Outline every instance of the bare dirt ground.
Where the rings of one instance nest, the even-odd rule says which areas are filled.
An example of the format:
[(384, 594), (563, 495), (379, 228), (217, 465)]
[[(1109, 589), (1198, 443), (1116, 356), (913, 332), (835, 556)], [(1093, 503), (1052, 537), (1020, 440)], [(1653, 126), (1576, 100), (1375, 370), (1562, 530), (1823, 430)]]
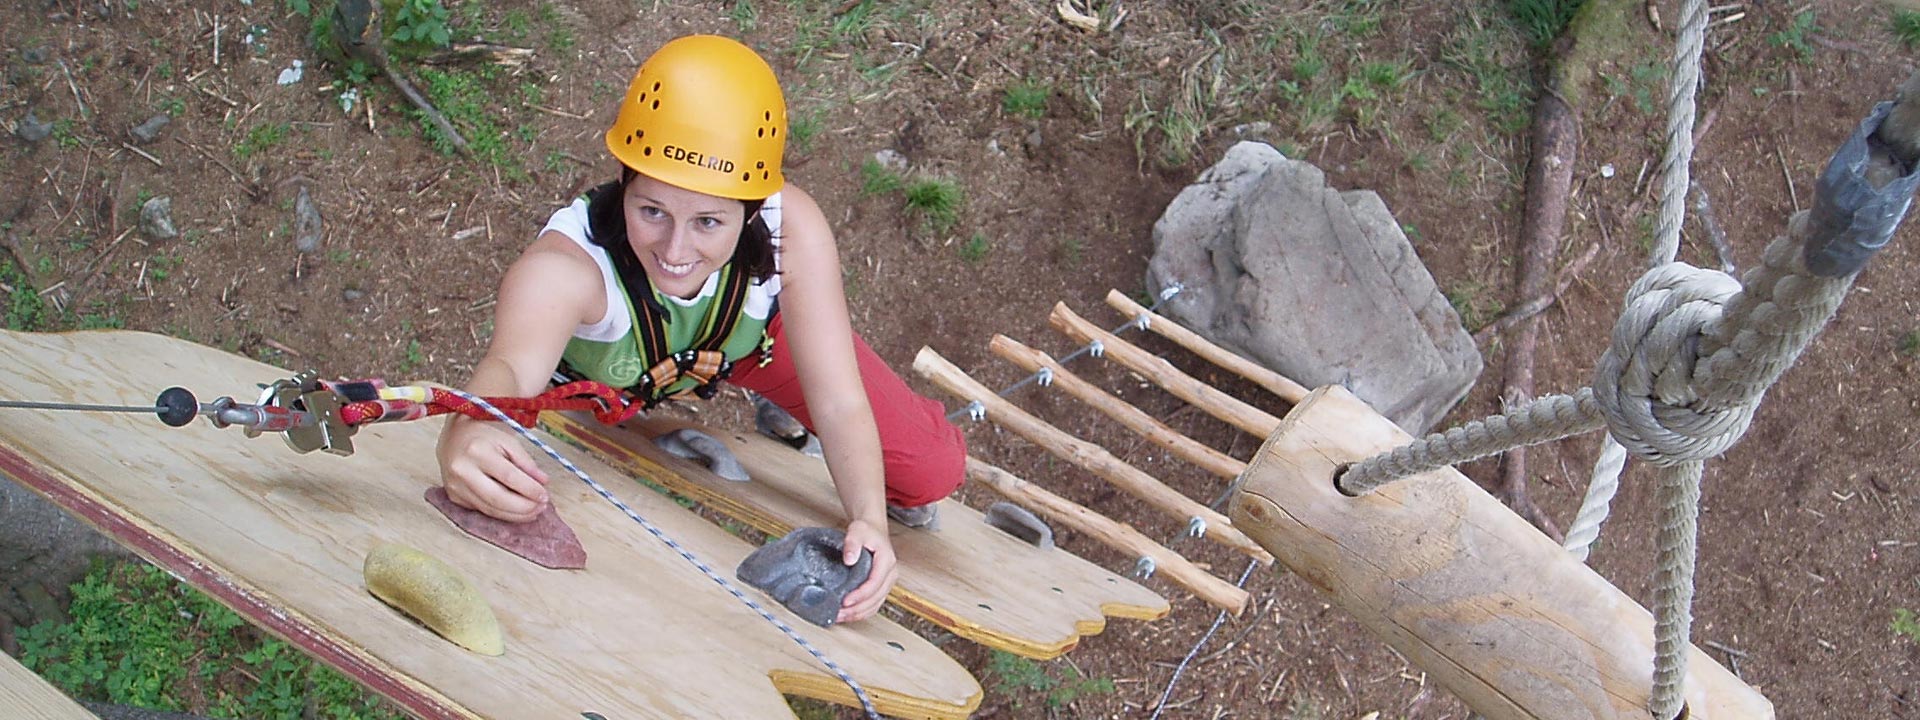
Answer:
[[(660, 2), (464, 0), (448, 5), (456, 39), (476, 36), (536, 51), (524, 68), (447, 65), (429, 86), (478, 88), (465, 107), (441, 93), (441, 105), (486, 149), (473, 159), (438, 153), (392, 88), (377, 79), (357, 85), (368, 101), (343, 114), (338, 98), (350, 73), (310, 49), (302, 1), (0, 0), (0, 120), (15, 131), (30, 113), (51, 132), (33, 144), (8, 133), (0, 175), (1, 269), (10, 327), (49, 330), (115, 325), (176, 335), (288, 366), (341, 375), (462, 381), (488, 336), (494, 282), (556, 205), (614, 172), (599, 139), (637, 62), (667, 38), (694, 31), (733, 34), (760, 49), (784, 77), (795, 124), (789, 176), (820, 199), (836, 226), (857, 328), (900, 370), (927, 344), (994, 386), (1019, 378), (985, 349), (996, 332), (1061, 355), (1074, 349), (1044, 321), (1057, 300), (1111, 327), (1123, 319), (1097, 307), (1109, 287), (1139, 294), (1154, 220), (1179, 189), (1242, 135), (1321, 165), (1334, 186), (1379, 191), (1472, 328), (1511, 306), (1535, 55), (1501, 2), (1132, 2), (1116, 29), (1088, 34), (1064, 24), (1048, 2)], [(1747, 439), (1707, 469), (1695, 637), (1774, 702), (1780, 717), (1920, 717), (1920, 639), (1894, 629), (1896, 610), (1920, 608), (1920, 520), (1911, 506), (1920, 292), (1911, 230), (1869, 268), (1829, 329), (1768, 397)], [(1808, 205), (1812, 180), (1828, 153), (1907, 74), (1912, 55), (1889, 28), (1887, 7), (1867, 2), (1731, 3), (1713, 16), (1695, 176), (1711, 196), (1738, 268), (1750, 268), (1792, 211)], [(1225, 624), (1172, 693), (1166, 717), (1463, 718), (1467, 710), (1296, 578), (1260, 572), (1249, 580), (1255, 609)], [(1598, 244), (1598, 256), (1544, 321), (1536, 384), (1545, 392), (1585, 385), (1652, 235), (1668, 37), (1639, 11), (1586, 105), (1564, 259)], [(1142, 717), (1216, 613), (1173, 585), (1154, 579), (1176, 609), (1159, 623), (1115, 622), (1061, 662), (1116, 688), (1056, 703), (991, 671), (988, 653), (961, 641), (946, 644), (988, 687), (980, 717)], [(1104, 483), (984, 424), (969, 429), (975, 454), (1160, 538), (1179, 530)], [(1654, 532), (1651, 473), (1630, 470), (1592, 565), (1643, 604), (1649, 596)], [(1205, 501), (1222, 485), (1059, 398), (1026, 388), (1018, 402)], [(965, 194), (956, 225), (938, 233), (905, 209), (899, 193), (863, 191), (861, 164), (882, 148), (905, 154), (914, 177), (954, 179)], [(1093, 360), (1075, 367), (1185, 432), (1245, 459), (1259, 443)], [(1563, 524), (1577, 506), (1597, 443), (1590, 436), (1534, 451), (1533, 498)], [(1454, 422), (1497, 411), (1501, 338), (1483, 344), (1489, 367)], [(304, 186), (326, 217), (324, 238), (313, 253), (294, 250), (294, 198)], [(1184, 367), (1277, 412), (1286, 407), (1163, 343), (1144, 342)], [(141, 202), (169, 196), (180, 238), (153, 240), (135, 230)], [(1245, 567), (1232, 553), (1189, 541), (1175, 547), (1230, 579)], [(1070, 532), (1061, 544), (1111, 568), (1132, 561)], [(1718, 264), (1696, 223), (1681, 253), (1692, 264)], [(159, 113), (172, 117), (156, 141), (137, 143), (128, 130)], [(1008, 90), (1038, 87), (1044, 108), (1029, 117)], [(274, 82), (298, 58), (306, 67), (299, 84)], [(736, 398), (706, 411), (740, 423)], [(1496, 468), (1485, 461), (1461, 469), (1486, 483)], [(1670, 34), (1678, 3), (1653, 4)], [(234, 378), (236, 395), (262, 378)]]

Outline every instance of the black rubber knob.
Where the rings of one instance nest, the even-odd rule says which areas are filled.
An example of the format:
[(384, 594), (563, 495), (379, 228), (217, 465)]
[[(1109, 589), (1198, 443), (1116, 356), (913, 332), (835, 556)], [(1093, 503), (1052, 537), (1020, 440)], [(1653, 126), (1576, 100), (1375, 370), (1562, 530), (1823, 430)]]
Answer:
[(190, 423), (198, 414), (199, 404), (191, 392), (181, 387), (170, 387), (162, 392), (156, 400), (156, 408), (158, 416), (166, 425), (173, 427), (181, 427)]

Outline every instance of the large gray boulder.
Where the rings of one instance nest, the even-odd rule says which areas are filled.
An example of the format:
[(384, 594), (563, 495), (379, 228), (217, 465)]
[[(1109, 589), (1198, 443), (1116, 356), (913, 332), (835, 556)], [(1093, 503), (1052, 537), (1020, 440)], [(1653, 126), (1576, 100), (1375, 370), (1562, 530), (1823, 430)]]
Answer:
[(1340, 383), (1411, 434), (1424, 434), (1469, 390), (1484, 364), (1470, 336), (1381, 199), (1373, 191), (1337, 191), (1327, 186), (1323, 172), (1310, 164), (1289, 159), (1267, 144), (1242, 141), (1176, 197), (1156, 225), (1147, 283), (1153, 292), (1177, 282), (1185, 288), (1161, 312), (1204, 336), (1309, 387)]

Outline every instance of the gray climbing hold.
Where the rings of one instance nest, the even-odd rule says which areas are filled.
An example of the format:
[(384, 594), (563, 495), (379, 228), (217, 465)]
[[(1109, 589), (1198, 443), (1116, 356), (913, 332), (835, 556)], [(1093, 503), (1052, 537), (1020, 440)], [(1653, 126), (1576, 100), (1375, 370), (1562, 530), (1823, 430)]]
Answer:
[(655, 446), (679, 458), (703, 461), (717, 476), (730, 481), (745, 482), (751, 479), (749, 474), (725, 444), (712, 436), (692, 428), (682, 428), (659, 436), (653, 439)]
[(1047, 524), (1025, 508), (1006, 501), (999, 501), (990, 506), (985, 513), (983, 519), (989, 525), (1025, 542), (1043, 550), (1049, 550), (1055, 548), (1053, 532)]
[(755, 422), (757, 430), (763, 434), (781, 441), (797, 449), (804, 449), (810, 437), (808, 430), (800, 421), (784, 409), (759, 394), (752, 394), (752, 400), (755, 410)]
[(844, 532), (833, 528), (808, 527), (795, 529), (780, 539), (762, 547), (747, 556), (736, 569), (736, 578), (764, 592), (807, 621), (826, 628), (835, 621), (845, 596), (865, 581), (871, 569), (872, 553), (863, 549), (856, 564), (850, 567), (843, 562)]

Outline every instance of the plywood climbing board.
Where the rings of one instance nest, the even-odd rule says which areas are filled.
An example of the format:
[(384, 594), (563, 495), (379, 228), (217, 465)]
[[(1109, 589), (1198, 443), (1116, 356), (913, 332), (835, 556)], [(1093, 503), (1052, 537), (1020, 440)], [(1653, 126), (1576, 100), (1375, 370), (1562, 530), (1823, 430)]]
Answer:
[[(980, 512), (951, 499), (941, 502), (939, 530), (931, 532), (894, 527), (892, 538), (901, 574), (891, 599), (894, 603), (962, 637), (998, 649), (1040, 659), (1054, 658), (1072, 649), (1081, 637), (1103, 631), (1107, 617), (1152, 620), (1168, 614), (1167, 600), (1131, 580), (1098, 567), (1062, 549), (1039, 549), (986, 524)], [(761, 435), (730, 432), (662, 418), (631, 421), (629, 427), (609, 428), (589, 418), (549, 413), (542, 422), (557, 434), (570, 439), (628, 473), (648, 478), (771, 535), (782, 535), (795, 527), (843, 525), (844, 514), (824, 462)], [(674, 457), (656, 448), (648, 438), (684, 427), (696, 428), (724, 442), (752, 476), (751, 482), (728, 482), (695, 462)]]
[[(439, 421), (366, 426), (355, 438), (354, 456), (296, 455), (275, 437), (252, 438), (202, 422), (174, 430), (149, 416), (0, 410), (0, 473), (46, 496), (259, 625), (424, 718), (565, 718), (592, 712), (607, 718), (686, 717), (791, 717), (782, 693), (852, 705), (854, 694), (807, 653), (590, 490), (550, 464), (552, 500), (589, 552), (587, 570), (545, 570), (457, 531), (422, 500), (423, 490), (439, 481), (433, 451)], [(130, 331), (43, 335), (0, 332), (0, 397), (61, 402), (144, 403), (165, 385), (181, 385), (203, 398), (234, 394), (290, 372), (180, 340)], [(819, 630), (775, 605), (771, 609), (860, 682), (885, 715), (912, 718), (964, 718), (979, 704), (982, 688), (961, 666), (921, 638), (884, 618)], [(506, 654), (484, 658), (444, 641), (369, 595), (361, 580), (366, 551), (383, 540), (418, 548), (460, 569), (490, 601), (506, 636)], [(604, 465), (582, 457), (579, 464), (645, 517), (726, 575), (751, 546)]]
[(88, 711), (7, 655), (0, 653), (0, 709), (7, 710), (7, 717), (25, 720), (99, 720), (98, 716)]

